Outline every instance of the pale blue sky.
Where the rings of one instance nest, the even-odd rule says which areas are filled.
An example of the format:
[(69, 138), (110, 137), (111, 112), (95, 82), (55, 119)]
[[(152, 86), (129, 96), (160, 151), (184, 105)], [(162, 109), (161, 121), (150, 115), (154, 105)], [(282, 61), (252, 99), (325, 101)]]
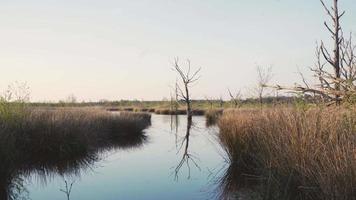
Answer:
[[(162, 0), (6, 0), (0, 0), (0, 67), (1, 71), (0, 90), (4, 90), (7, 84), (16, 81), (26, 81), (31, 88), (31, 96), (34, 101), (63, 99), (70, 94), (75, 94), (79, 100), (120, 99), (161, 99), (169, 96), (170, 88), (175, 79), (175, 74), (170, 68), (174, 57), (189, 58), (194, 66), (202, 66), (202, 79), (193, 89), (193, 96), (198, 99), (207, 96), (226, 96), (226, 88), (236, 90), (242, 87), (248, 95), (247, 89), (256, 82), (255, 71), (257, 65), (266, 66), (273, 65), (274, 81), (283, 84), (292, 84), (300, 79), (296, 74), (298, 67), (307, 72), (306, 68), (314, 63), (314, 50), (316, 41), (322, 39), (329, 40), (329, 35), (322, 25), (326, 15), (318, 0)], [(345, 31), (356, 30), (356, 4), (354, 0), (340, 0), (342, 9), (348, 11), (342, 21)]]

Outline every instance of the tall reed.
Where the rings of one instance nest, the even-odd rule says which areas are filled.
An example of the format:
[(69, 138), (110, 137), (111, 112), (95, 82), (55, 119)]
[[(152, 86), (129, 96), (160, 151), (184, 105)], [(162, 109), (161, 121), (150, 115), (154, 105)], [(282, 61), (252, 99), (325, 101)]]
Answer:
[(237, 110), (224, 113), (219, 122), (220, 132), (220, 139), (226, 150), (232, 166), (236, 167), (243, 177), (257, 177), (259, 183), (264, 186), (261, 192), (263, 199), (354, 199), (356, 195), (356, 108), (347, 109), (343, 108), (313, 108), (305, 110), (294, 108), (275, 108), (262, 110)]

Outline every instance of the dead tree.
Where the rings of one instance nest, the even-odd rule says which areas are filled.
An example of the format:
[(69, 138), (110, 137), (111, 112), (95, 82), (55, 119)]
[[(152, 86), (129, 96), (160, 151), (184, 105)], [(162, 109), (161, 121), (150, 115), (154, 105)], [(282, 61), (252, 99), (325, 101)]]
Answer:
[[(317, 49), (317, 63), (316, 68), (312, 69), (316, 77), (320, 80), (320, 85), (318, 89), (324, 92), (323, 96), (339, 105), (342, 99), (346, 99), (349, 95), (353, 95), (355, 91), (356, 70), (355, 63), (355, 46), (352, 41), (352, 36), (350, 33), (350, 38), (346, 39), (343, 34), (340, 22), (341, 17), (345, 14), (344, 10), (340, 15), (338, 4), (338, 0), (333, 0), (333, 6), (330, 8), (327, 7), (323, 0), (320, 0), (322, 5), (332, 22), (332, 26), (328, 25), (328, 23), (324, 22), (325, 27), (331, 34), (333, 41), (333, 46), (334, 44), (332, 55), (329, 52), (322, 41), (318, 51)], [(330, 73), (326, 66), (328, 65), (333, 69), (333, 73)], [(321, 62), (320, 53), (325, 60), (325, 63)]]
[(176, 79), (175, 86), (173, 89), (174, 90), (173, 93), (170, 94), (170, 108), (172, 112), (173, 110), (176, 115), (178, 114), (179, 104), (179, 98), (178, 87), (178, 83)]
[(266, 89), (266, 87), (272, 78), (272, 67), (264, 68), (263, 68), (259, 66), (257, 68), (257, 83), (256, 92), (258, 96), (260, 105), (262, 108), (263, 102), (263, 96)]
[(325, 68), (326, 63), (322, 61), (321, 55), (322, 56), (320, 45), (317, 42), (316, 47), (315, 54), (316, 58), (316, 62), (314, 68), (311, 68), (311, 71), (313, 71), (315, 75), (318, 79), (320, 83), (320, 87), (323, 88), (330, 87), (330, 85), (328, 85), (328, 81), (327, 83), (323, 78), (323, 72)]
[(210, 109), (213, 109), (214, 101), (214, 99), (207, 97), (205, 97), (206, 100), (210, 106)]
[[(333, 67), (334, 71), (334, 76), (337, 80), (341, 78), (341, 69), (340, 48), (341, 44), (343, 41), (342, 31), (340, 23), (340, 18), (345, 14), (344, 10), (340, 15), (339, 13), (338, 4), (338, 0), (333, 0), (333, 6), (329, 9), (326, 5), (323, 0), (320, 0), (320, 1), (326, 12), (331, 19), (332, 23), (332, 27), (326, 22), (324, 22), (324, 24), (327, 29), (331, 34), (333, 41), (334, 45), (333, 50), (333, 55), (330, 54), (325, 46), (323, 42), (321, 42), (321, 46), (320, 46), (323, 56), (328, 63)], [(335, 91), (340, 91), (340, 83), (335, 81), (334, 86)], [(339, 95), (335, 95), (336, 102), (338, 105), (340, 102)]]
[(241, 91), (239, 90), (235, 95), (231, 93), (233, 92), (230, 91), (230, 89), (228, 89), (228, 92), (231, 99), (232, 104), (233, 102), (234, 108), (240, 108), (241, 106)]
[(319, 96), (321, 100), (329, 105), (336, 103), (336, 105), (340, 105), (341, 101), (347, 101), (356, 96), (356, 55), (355, 51), (356, 47), (353, 43), (352, 39), (352, 35), (346, 39), (343, 34), (340, 22), (341, 17), (345, 14), (344, 10), (340, 15), (338, 4), (338, 0), (333, 0), (333, 6), (330, 8), (325, 4), (323, 0), (320, 0), (323, 7), (328, 15), (331, 19), (332, 25), (324, 22), (325, 27), (331, 34), (333, 42), (333, 49), (331, 54), (322, 42), (317, 48), (316, 53), (317, 61), (315, 67), (311, 69), (313, 72), (315, 77), (317, 77), (320, 84), (314, 87), (302, 86), (298, 85), (294, 87), (282, 87), (277, 85), (275, 88), (280, 89), (280, 88), (290, 90), (296, 92), (300, 92), (304, 94), (314, 94)]
[[(341, 63), (340, 61), (341, 67), (340, 65), (341, 71), (341, 76), (345, 81), (347, 83), (351, 85), (355, 86), (356, 76), (356, 45), (353, 44), (353, 40), (352, 35), (351, 33), (349, 37), (347, 40), (345, 39), (342, 40), (340, 51), (340, 55)], [(348, 89), (344, 87), (343, 87), (342, 89)]]
[(9, 101), (20, 103), (25, 103), (29, 102), (30, 98), (30, 89), (27, 83), (25, 82), (15, 82), (10, 84), (5, 92), (0, 98), (1, 99), (7, 102), (11, 102)]
[(220, 108), (223, 108), (224, 106), (224, 101), (221, 95), (218, 100)]
[(175, 128), (175, 133), (176, 139), (177, 141), (178, 127), (178, 122), (179, 124), (178, 116), (179, 104), (178, 87), (178, 83), (176, 79), (174, 90), (174, 94), (173, 96), (171, 92), (171, 111), (174, 111), (174, 115), (171, 115), (171, 129), (172, 131), (174, 126)]
[(192, 72), (191, 69), (191, 64), (190, 60), (187, 60), (187, 65), (188, 69), (184, 72), (179, 63), (179, 59), (177, 57), (174, 62), (174, 67), (173, 69), (177, 72), (181, 79), (184, 88), (182, 89), (177, 83), (178, 96), (183, 99), (186, 105), (186, 109), (188, 118), (190, 121), (192, 118), (192, 110), (190, 93), (190, 89), (192, 85), (193, 84), (197, 81), (198, 81), (200, 77), (199, 74), (201, 68), (198, 69)]
[(174, 104), (175, 113), (178, 114), (179, 104), (179, 95), (178, 90), (179, 84), (178, 86), (178, 82), (176, 79), (175, 86), (174, 96), (175, 100), (175, 106)]

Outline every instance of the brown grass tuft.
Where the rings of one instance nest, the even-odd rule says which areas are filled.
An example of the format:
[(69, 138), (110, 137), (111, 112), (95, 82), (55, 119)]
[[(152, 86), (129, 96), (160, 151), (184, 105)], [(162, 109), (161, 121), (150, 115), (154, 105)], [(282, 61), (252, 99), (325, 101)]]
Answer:
[(263, 110), (241, 110), (226, 112), (219, 121), (220, 133), (220, 138), (228, 154), (231, 164), (241, 169), (241, 174), (252, 174), (259, 177), (268, 189), (263, 191), (266, 198), (278, 197), (284, 199), (291, 197), (290, 193), (294, 197), (304, 199), (354, 199), (356, 192), (356, 110), (340, 108), (314, 108), (304, 111), (292, 108), (275, 108)]
[(205, 112), (206, 124), (207, 126), (216, 125), (219, 119), (222, 115), (223, 113), (223, 109), (210, 109)]

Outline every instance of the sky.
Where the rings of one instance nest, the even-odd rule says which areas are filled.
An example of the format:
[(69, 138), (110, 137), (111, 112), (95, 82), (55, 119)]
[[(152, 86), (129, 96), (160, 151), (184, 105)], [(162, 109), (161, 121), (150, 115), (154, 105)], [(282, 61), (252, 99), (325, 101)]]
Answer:
[[(256, 84), (256, 66), (273, 67), (273, 83), (288, 85), (301, 82), (297, 72), (302, 71), (308, 78), (310, 74), (308, 69), (315, 61), (315, 43), (321, 40), (330, 41), (330, 37), (323, 24), (328, 19), (318, 0), (133, 0), (0, 0), (0, 91), (4, 91), (13, 81), (26, 82), (30, 89), (32, 101), (56, 101), (65, 99), (69, 95), (74, 94), (79, 101), (116, 100), (124, 99), (157, 100), (170, 96), (171, 86), (175, 83), (176, 75), (172, 68), (172, 63), (177, 56), (181, 60), (190, 59), (193, 68), (202, 68), (200, 81), (192, 88), (193, 98), (218, 97), (227, 97), (227, 88), (233, 91), (242, 90), (245, 96), (251, 95), (251, 87)], [(340, 0), (340, 8), (347, 11), (342, 21), (344, 32), (356, 31), (356, 3), (352, 0)], [(325, 0), (329, 5), (332, 0)]]

